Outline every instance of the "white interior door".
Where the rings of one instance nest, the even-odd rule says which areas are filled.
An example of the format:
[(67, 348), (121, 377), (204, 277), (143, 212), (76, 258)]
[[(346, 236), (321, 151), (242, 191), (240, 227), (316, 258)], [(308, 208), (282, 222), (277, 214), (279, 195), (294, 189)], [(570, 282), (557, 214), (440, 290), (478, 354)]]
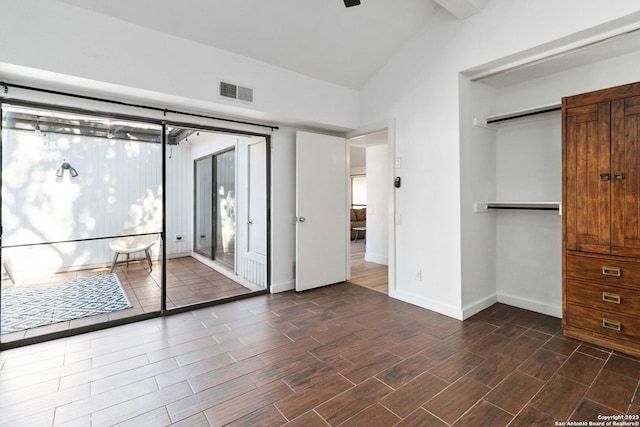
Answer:
[(348, 228), (346, 150), (346, 140), (342, 138), (305, 132), (296, 132), (296, 290), (301, 291), (344, 281), (347, 277), (347, 260)]

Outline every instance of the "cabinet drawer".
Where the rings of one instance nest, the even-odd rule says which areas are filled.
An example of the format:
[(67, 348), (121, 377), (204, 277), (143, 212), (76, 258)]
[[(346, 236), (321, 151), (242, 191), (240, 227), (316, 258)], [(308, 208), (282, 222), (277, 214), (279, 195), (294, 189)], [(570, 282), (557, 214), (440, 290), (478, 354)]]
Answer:
[(567, 279), (567, 300), (570, 302), (581, 304), (586, 306), (633, 316), (640, 312), (640, 292), (624, 288), (611, 285), (590, 283), (579, 281), (572, 279)]
[(591, 280), (600, 283), (622, 285), (640, 290), (640, 263), (632, 261), (628, 258), (605, 256), (601, 257), (567, 253), (567, 258), (566, 273), (568, 278), (577, 278)]
[(610, 338), (636, 342), (640, 342), (640, 319), (633, 317), (626, 316), (614, 310), (607, 311), (590, 308), (568, 303), (566, 312), (567, 322), (570, 326), (590, 331)]

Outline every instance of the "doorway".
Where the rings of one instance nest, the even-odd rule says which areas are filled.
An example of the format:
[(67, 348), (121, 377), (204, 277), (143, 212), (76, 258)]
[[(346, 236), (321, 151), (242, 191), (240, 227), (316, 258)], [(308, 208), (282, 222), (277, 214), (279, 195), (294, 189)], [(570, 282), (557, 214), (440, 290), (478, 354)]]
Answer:
[(236, 297), (267, 289), (267, 250), (268, 162), (267, 137), (180, 126), (174, 126), (168, 131), (168, 154), (167, 173), (170, 177), (167, 194), (167, 239), (171, 246), (167, 268), (167, 309), (173, 309), (208, 303), (212, 301)]
[(350, 261), (351, 269), (350, 282), (388, 294), (389, 275), (388, 270), (390, 204), (392, 203), (392, 195), (390, 187), (388, 131), (384, 130), (349, 139), (351, 184), (350, 223)]

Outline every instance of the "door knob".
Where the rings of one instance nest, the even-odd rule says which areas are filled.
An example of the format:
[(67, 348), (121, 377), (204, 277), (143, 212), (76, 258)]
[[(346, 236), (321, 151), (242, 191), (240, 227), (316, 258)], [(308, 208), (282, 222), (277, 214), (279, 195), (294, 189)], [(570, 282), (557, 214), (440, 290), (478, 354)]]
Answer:
[(298, 221), (301, 222), (305, 222), (306, 220), (306, 218), (304, 217), (299, 217)]

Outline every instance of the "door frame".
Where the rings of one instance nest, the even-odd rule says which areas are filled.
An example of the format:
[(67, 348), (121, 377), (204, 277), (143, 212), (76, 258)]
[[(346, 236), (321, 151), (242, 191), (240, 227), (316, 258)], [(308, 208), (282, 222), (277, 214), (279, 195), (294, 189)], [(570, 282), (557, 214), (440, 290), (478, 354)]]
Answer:
[[(400, 166), (396, 165), (395, 122), (395, 118), (390, 119), (365, 126), (346, 134), (347, 144), (351, 139), (385, 131), (387, 132), (388, 162), (388, 174), (387, 178), (390, 186), (393, 181), (394, 177), (400, 174)], [(397, 289), (396, 282), (396, 226), (397, 222), (396, 207), (396, 189), (391, 187), (388, 201), (391, 207), (388, 220), (388, 279), (388, 296), (395, 298)], [(350, 246), (347, 255), (347, 278), (351, 279)], [(348, 152), (347, 157), (347, 168), (350, 169), (350, 157)], [(348, 210), (351, 207), (348, 205), (344, 207)]]

